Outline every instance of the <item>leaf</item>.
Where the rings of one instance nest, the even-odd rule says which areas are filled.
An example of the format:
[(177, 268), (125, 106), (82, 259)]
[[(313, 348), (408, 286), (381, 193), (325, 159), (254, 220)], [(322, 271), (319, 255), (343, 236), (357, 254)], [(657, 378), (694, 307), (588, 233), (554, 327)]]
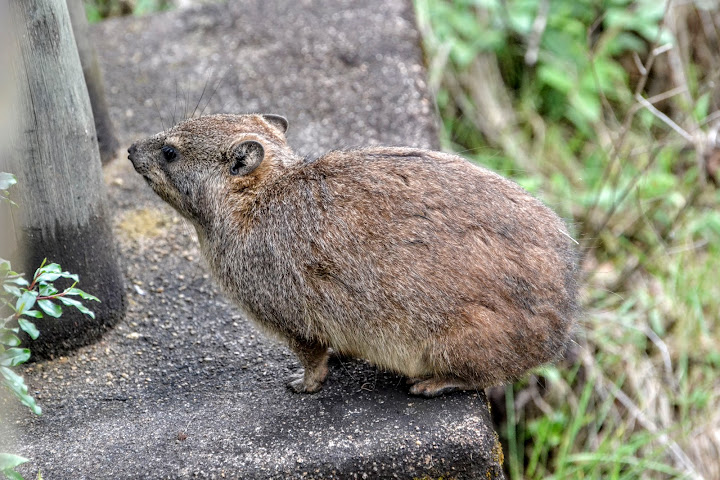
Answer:
[(0, 190), (6, 190), (17, 183), (17, 180), (15, 176), (9, 173), (4, 172), (0, 172)]
[(38, 406), (35, 400), (32, 396), (26, 394), (18, 397), (23, 405), (27, 406), (34, 414), (38, 415), (42, 415), (42, 410), (40, 406)]
[(92, 4), (84, 2), (85, 9), (87, 18), (89, 23), (91, 24), (100, 22), (103, 18), (98, 7)]
[(665, 198), (672, 192), (673, 192), (678, 178), (673, 173), (659, 172), (654, 172), (645, 176), (642, 181), (638, 183), (637, 190), (640, 198)]
[(25, 310), (22, 315), (25, 316), (36, 318), (43, 318), (43, 314), (40, 311), (36, 310)]
[(20, 318), (18, 322), (19, 327), (29, 335), (33, 340), (37, 339), (40, 334), (39, 330), (37, 328), (34, 323), (26, 319)]
[(697, 122), (702, 122), (707, 116), (709, 106), (710, 96), (710, 92), (707, 92), (698, 98), (698, 99), (693, 110), (693, 116)]
[(472, 39), (482, 35), (484, 32), (481, 24), (477, 20), (475, 16), (466, 14), (465, 12), (460, 13), (458, 12), (454, 12), (449, 15), (447, 20), (457, 33), (462, 37)]
[(62, 272), (60, 277), (72, 279), (75, 283), (79, 282), (79, 277), (77, 274), (73, 274), (69, 272)]
[(43, 273), (35, 277), (36, 282), (52, 282), (56, 280), (62, 276), (61, 273)]
[(39, 295), (44, 297), (51, 296), (59, 292), (58, 291), (53, 285), (49, 284), (41, 284), (38, 290), (39, 291)]
[(64, 292), (68, 295), (78, 295), (82, 298), (88, 300), (90, 300), (100, 302), (100, 300), (96, 297), (81, 290), (77, 288), (71, 288), (67, 290)]
[(19, 473), (13, 470), (5, 470), (1, 472), (6, 476), (7, 480), (25, 480)]
[(0, 453), (0, 471), (7, 474), (6, 470), (12, 470), (20, 465), (29, 461), (27, 458), (21, 456), (5, 453)]
[(5, 453), (0, 453), (0, 471), (17, 468), (20, 465), (29, 461), (27, 458), (21, 456)]
[(18, 397), (22, 404), (30, 408), (35, 414), (40, 415), (42, 414), (42, 410), (36, 403), (33, 397), (27, 394), (28, 390), (22, 377), (16, 374), (8, 367), (0, 366), (0, 372), (5, 378), (5, 385)]
[(58, 274), (58, 277), (63, 273), (60, 264), (54, 263), (46, 264), (47, 259), (44, 259), (41, 265), (35, 272), (32, 279), (37, 279), (43, 275), (50, 274)]
[(9, 283), (4, 283), (3, 285), (3, 289), (7, 292), (16, 297), (21, 297), (22, 293), (20, 289), (12, 285), (7, 284)]
[(20, 339), (13, 333), (9, 330), (0, 333), (0, 344), (5, 345), (12, 347), (16, 347), (20, 345)]
[(22, 377), (18, 375), (9, 368), (0, 365), (0, 372), (4, 376), (6, 381), (6, 385), (11, 387), (16, 386), (22, 389), (24, 388), (24, 393), (27, 394), (27, 387), (25, 387), (24, 382)]
[(79, 310), (80, 312), (89, 316), (94, 319), (95, 317), (94, 313), (86, 307), (80, 302), (76, 300), (66, 297), (58, 297), (59, 301), (66, 305), (73, 306)]
[(0, 200), (4, 201), (10, 204), (11, 206), (15, 207), (19, 206), (15, 202), (9, 199), (9, 196), (7, 191), (0, 192), (0, 194), (3, 196), (0, 196)]
[(618, 62), (605, 58), (597, 58), (594, 63), (595, 75), (590, 68), (585, 73), (582, 81), (583, 87), (587, 90), (596, 90), (599, 86), (599, 90), (603, 92), (611, 99), (620, 99), (623, 94), (627, 97), (629, 93), (626, 86), (628, 81), (625, 69)]
[[(4, 282), (26, 287), (29, 286), (29, 282), (24, 278), (22, 277), (18, 277), (16, 278), (10, 278), (5, 280)], [(18, 275), (14, 272), (10, 272), (11, 275)]]
[(0, 272), (6, 272), (10, 270), (11, 268), (11, 264), (8, 260), (0, 258)]
[(632, 11), (628, 9), (613, 8), (615, 9), (610, 9), (605, 13), (604, 22), (607, 28), (616, 28), (620, 30), (627, 30), (634, 24), (633, 20), (634, 16)]
[(597, 94), (591, 91), (580, 90), (570, 95), (569, 99), (571, 104), (576, 110), (584, 121), (596, 122), (600, 118), (601, 110), (601, 104)]
[(537, 75), (539, 80), (561, 92), (566, 94), (574, 88), (575, 84), (573, 73), (554, 65), (541, 65), (538, 69)]
[[(20, 329), (16, 328), (0, 327), (0, 333), (5, 333), (7, 332), (18, 333)], [(14, 319), (14, 315), (11, 315), (3, 320), (3, 323), (6, 323)]]
[(39, 282), (51, 282), (56, 280), (61, 277), (64, 278), (70, 278), (76, 282), (80, 281), (78, 276), (67, 271), (63, 271), (60, 265), (56, 263), (52, 263), (47, 265), (42, 266), (36, 270), (34, 278)]
[(62, 310), (61, 306), (54, 303), (50, 300), (44, 299), (37, 302), (38, 306), (47, 314), (53, 317), (58, 318), (62, 315)]
[(30, 359), (31, 353), (29, 349), (25, 348), (9, 348), (0, 354), (0, 366), (9, 367), (16, 366), (25, 362)]
[(76, 282), (80, 281), (78, 275), (62, 270), (59, 264), (52, 263), (46, 266), (40, 268), (36, 271), (34, 279), (38, 282), (52, 282), (60, 278), (70, 278)]
[(513, 30), (522, 35), (526, 35), (530, 33), (535, 13), (528, 10), (523, 10), (516, 8), (508, 10), (510, 24)]
[(24, 311), (30, 309), (34, 306), (36, 301), (37, 293), (33, 291), (25, 291), (20, 298), (19, 297), (16, 303), (15, 310), (18, 314), (23, 314)]
[(606, 47), (607, 49), (605, 53), (610, 56), (614, 56), (616, 57), (627, 51), (637, 52), (640, 53), (644, 51), (645, 45), (644, 41), (638, 36), (635, 33), (626, 31), (621, 31), (612, 39), (608, 43)]
[(466, 68), (476, 56), (478, 52), (472, 45), (459, 39), (454, 39), (451, 44), (452, 45), (451, 52), (451, 56), (461, 70)]
[(49, 264), (43, 264), (40, 268), (40, 269), (42, 273), (62, 273), (62, 268), (59, 264), (55, 263), (51, 263)]

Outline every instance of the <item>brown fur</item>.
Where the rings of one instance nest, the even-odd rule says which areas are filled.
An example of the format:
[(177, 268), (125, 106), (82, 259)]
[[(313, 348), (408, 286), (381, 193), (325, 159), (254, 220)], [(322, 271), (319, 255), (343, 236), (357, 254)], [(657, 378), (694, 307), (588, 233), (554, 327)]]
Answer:
[[(289, 384), (295, 391), (318, 391), (326, 375), (328, 346), (339, 353), (369, 360), (376, 365), (420, 380), (410, 391), (431, 396), (452, 388), (481, 388), (513, 380), (534, 367), (558, 358), (569, 340), (577, 312), (576, 251), (562, 219), (516, 184), (454, 155), (412, 148), (371, 148), (332, 152), (310, 162), (295, 155), (285, 143), (284, 126), (276, 117), (217, 115), (190, 120), (130, 147), (130, 158), (155, 191), (195, 225), (203, 252), (217, 281), (251, 319), (286, 341), (305, 367), (304, 375)], [(248, 140), (259, 142), (264, 148), (262, 163), (246, 176), (230, 174), (232, 145)], [(180, 156), (168, 164), (159, 151), (166, 143), (174, 147)]]

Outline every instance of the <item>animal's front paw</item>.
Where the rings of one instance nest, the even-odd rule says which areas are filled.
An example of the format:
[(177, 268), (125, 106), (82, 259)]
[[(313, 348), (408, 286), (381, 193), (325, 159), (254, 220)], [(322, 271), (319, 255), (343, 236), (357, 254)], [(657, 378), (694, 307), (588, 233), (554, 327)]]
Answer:
[[(322, 383), (316, 382), (308, 384), (305, 380), (303, 374), (298, 378), (292, 379), (288, 384), (287, 382), (287, 387), (296, 393), (314, 393), (322, 389)], [(296, 376), (290, 377), (292, 378)]]
[(297, 370), (292, 374), (287, 377), (288, 381), (292, 382), (293, 381), (300, 379), (301, 381), (304, 377), (304, 369), (301, 368)]

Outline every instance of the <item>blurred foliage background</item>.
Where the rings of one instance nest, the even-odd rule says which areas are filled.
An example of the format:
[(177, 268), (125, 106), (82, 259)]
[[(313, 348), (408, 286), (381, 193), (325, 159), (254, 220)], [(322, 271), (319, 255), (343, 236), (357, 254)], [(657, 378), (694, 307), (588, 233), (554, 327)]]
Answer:
[[(720, 478), (720, 209), (720, 5), (714, 0), (414, 0), (432, 91), (442, 123), (442, 146), (518, 181), (570, 222), (582, 253), (584, 316), (567, 359), (558, 366), (542, 368), (523, 382), (489, 391), (510, 478)], [(189, 0), (85, 0), (90, 21), (122, 14), (140, 14), (181, 5)]]
[(429, 80), (442, 121), (444, 146), (514, 178), (571, 222), (583, 256), (585, 316), (566, 364), (541, 370), (527, 381), (491, 392), (511, 478), (720, 478), (720, 325), (720, 219), (718, 186), (720, 159), (720, 6), (716, 1), (614, 0), (415, 0), (415, 5), (429, 70)]
[(85, 7), (89, 22), (94, 23), (110, 17), (133, 14), (137, 15), (141, 15), (171, 9), (177, 5), (171, 0), (84, 0)]

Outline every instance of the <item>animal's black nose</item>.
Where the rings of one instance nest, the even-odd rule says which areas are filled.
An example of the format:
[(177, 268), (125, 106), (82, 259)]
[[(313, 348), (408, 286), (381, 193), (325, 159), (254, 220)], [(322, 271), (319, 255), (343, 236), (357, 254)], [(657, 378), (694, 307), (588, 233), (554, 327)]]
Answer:
[(135, 161), (135, 155), (137, 151), (137, 144), (132, 144), (128, 149), (128, 158), (134, 165)]

